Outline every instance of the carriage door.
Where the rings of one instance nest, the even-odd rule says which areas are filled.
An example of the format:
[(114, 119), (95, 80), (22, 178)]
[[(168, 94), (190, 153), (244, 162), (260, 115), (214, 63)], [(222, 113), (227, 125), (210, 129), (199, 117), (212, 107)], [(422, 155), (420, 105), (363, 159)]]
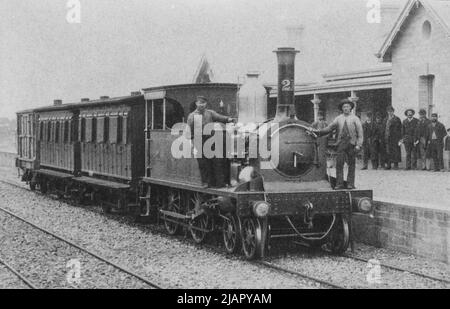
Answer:
[[(145, 120), (145, 177), (151, 177), (151, 130), (162, 129), (162, 126), (165, 122), (165, 115), (163, 105), (165, 105), (165, 91), (157, 91), (145, 93), (145, 109), (146, 113)], [(162, 110), (162, 115), (157, 111)]]

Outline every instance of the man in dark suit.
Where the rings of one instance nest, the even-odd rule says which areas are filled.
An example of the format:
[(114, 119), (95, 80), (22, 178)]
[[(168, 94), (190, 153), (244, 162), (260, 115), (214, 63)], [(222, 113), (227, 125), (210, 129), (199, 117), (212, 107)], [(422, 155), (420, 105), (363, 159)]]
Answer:
[(419, 120), (416, 131), (416, 142), (418, 161), (420, 158), (422, 171), (423, 170), (427, 170), (426, 162), (429, 158), (427, 155), (427, 150), (426, 152), (427, 144), (427, 135), (428, 127), (431, 122), (427, 117), (427, 111), (423, 109), (422, 108), (419, 112)]
[[(206, 108), (208, 102), (206, 98), (198, 95), (196, 103), (196, 110), (189, 115), (187, 121), (190, 131), (190, 139), (194, 138), (194, 145), (195, 143), (195, 138), (199, 140), (199, 145), (195, 145), (195, 147), (203, 147), (205, 142), (213, 135), (206, 135), (203, 130), (207, 124), (216, 122), (219, 123), (228, 123), (236, 121), (228, 116), (221, 115), (214, 111)], [(204, 153), (202, 152), (202, 157), (197, 158), (203, 187), (223, 187), (226, 185), (224, 177), (220, 167), (223, 165), (224, 158), (206, 158)], [(195, 127), (201, 128), (203, 132), (196, 132)]]
[(381, 114), (377, 113), (373, 125), (371, 139), (371, 153), (372, 167), (375, 171), (379, 167), (384, 167), (385, 157), (386, 157), (385, 152), (384, 138), (385, 124)]
[(428, 127), (427, 142), (431, 157), (433, 159), (435, 172), (444, 171), (443, 153), (444, 145), (444, 138), (446, 135), (446, 130), (444, 125), (438, 121), (438, 113), (433, 113), (431, 117), (431, 122)]
[(414, 118), (415, 112), (413, 109), (407, 109), (404, 114), (408, 117), (403, 121), (402, 130), (402, 141), (406, 151), (406, 170), (416, 169), (417, 168), (416, 137), (416, 130), (419, 122), (417, 118)]
[(402, 125), (401, 121), (399, 117), (395, 116), (395, 109), (391, 106), (387, 107), (388, 116), (386, 120), (385, 135), (386, 164), (386, 168), (384, 169), (390, 170), (393, 164), (395, 170), (398, 169), (398, 165), (401, 160), (401, 152), (399, 142), (402, 136)]
[(368, 112), (366, 121), (363, 124), (364, 139), (363, 144), (363, 162), (364, 164), (362, 170), (367, 170), (368, 166), (369, 158), (372, 158), (372, 147), (373, 123), (372, 118), (373, 114), (370, 112)]

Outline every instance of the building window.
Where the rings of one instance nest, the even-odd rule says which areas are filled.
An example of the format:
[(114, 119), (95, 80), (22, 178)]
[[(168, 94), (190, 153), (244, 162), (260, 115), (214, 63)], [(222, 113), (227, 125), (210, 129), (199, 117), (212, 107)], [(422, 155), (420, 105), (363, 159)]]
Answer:
[(423, 24), (422, 29), (422, 34), (424, 39), (426, 40), (430, 39), (432, 30), (431, 23), (429, 21), (425, 21)]

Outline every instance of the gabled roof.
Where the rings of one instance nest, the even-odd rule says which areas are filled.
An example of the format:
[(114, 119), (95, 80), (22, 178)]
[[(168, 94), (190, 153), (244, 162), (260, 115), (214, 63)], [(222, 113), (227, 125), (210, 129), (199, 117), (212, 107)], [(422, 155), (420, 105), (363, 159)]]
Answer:
[(395, 23), (394, 26), (384, 42), (380, 50), (376, 55), (376, 56), (384, 61), (390, 61), (390, 51), (401, 30), (402, 27), (409, 17), (411, 13), (421, 5), (425, 8), (430, 15), (433, 20), (442, 26), (447, 33), (450, 38), (450, 0), (409, 0), (399, 17)]

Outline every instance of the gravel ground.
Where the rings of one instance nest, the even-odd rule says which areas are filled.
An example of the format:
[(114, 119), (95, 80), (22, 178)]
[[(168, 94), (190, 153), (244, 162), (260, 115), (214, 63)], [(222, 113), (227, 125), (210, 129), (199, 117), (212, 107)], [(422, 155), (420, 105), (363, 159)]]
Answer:
[[(42, 232), (19, 220), (4, 213), (0, 213), (0, 240), (2, 244), (2, 249), (0, 253), (0, 257), (17, 270), (25, 277), (35, 285), (40, 288), (148, 288), (147, 284), (122, 272), (91, 256), (53, 237)], [(82, 266), (80, 269), (81, 280), (77, 283), (74, 281), (70, 282), (65, 277), (71, 273), (71, 268), (67, 267), (70, 261), (79, 261)]]
[(29, 289), (29, 287), (19, 278), (5, 266), (1, 264), (0, 265), (0, 289)]
[[(300, 272), (348, 288), (373, 288), (405, 289), (409, 288), (418, 289), (427, 289), (432, 288), (449, 289), (450, 285), (442, 282), (424, 278), (413, 274), (381, 267), (379, 274), (379, 282), (368, 280), (368, 276), (373, 279), (376, 269), (365, 262), (359, 261), (345, 257), (336, 256), (332, 256), (322, 252), (313, 253), (309, 250), (303, 249), (296, 253), (288, 253), (281, 257), (275, 257), (271, 258), (271, 262), (281, 267)], [(398, 258), (402, 258), (401, 254), (390, 253)], [(405, 269), (411, 269), (411, 265), (407, 265)]]
[[(221, 288), (225, 289), (244, 288), (313, 288), (321, 287), (317, 283), (294, 276), (245, 262), (238, 258), (230, 258), (222, 254), (206, 250), (202, 250), (184, 241), (159, 235), (152, 234), (148, 229), (137, 226), (131, 226), (125, 217), (106, 216), (96, 212), (69, 205), (32, 192), (28, 192), (0, 183), (0, 206), (8, 209), (27, 219), (111, 260), (155, 281), (166, 287), (175, 288)], [(81, 277), (82, 281), (86, 284), (92, 279)], [(94, 287), (96, 282), (90, 282)]]
[(390, 250), (373, 247), (361, 244), (358, 244), (354, 253), (349, 253), (349, 255), (366, 259), (375, 259), (386, 265), (397, 267), (439, 278), (441, 278), (450, 281), (450, 265), (441, 262), (428, 260), (417, 256), (405, 254)]
[[(150, 233), (152, 228), (137, 226), (131, 223), (131, 219), (102, 215), (98, 207), (80, 208), (30, 192), (25, 192), (0, 183), (0, 192), (5, 192), (6, 203), (0, 201), (0, 205), (28, 218), (42, 226), (74, 240), (80, 244), (113, 259), (139, 273), (158, 278), (158, 282), (167, 282), (166, 286), (186, 288), (291, 288), (318, 287), (318, 285), (247, 263), (238, 258), (232, 258), (206, 250), (200, 250), (195, 246), (181, 240)], [(382, 268), (380, 284), (368, 284), (366, 277), (369, 270), (366, 263), (342, 257), (328, 256), (321, 253), (315, 253), (296, 246), (295, 250), (288, 249), (286, 254), (271, 259), (271, 263), (325, 280), (329, 279), (336, 284), (349, 287), (366, 288), (448, 288), (448, 286), (410, 274)], [(450, 278), (449, 265), (401, 253), (357, 244), (355, 255), (369, 259), (376, 259), (383, 263), (425, 273), (440, 278)], [(25, 210), (17, 195), (23, 194), (30, 202)], [(187, 261), (195, 261), (195, 268)], [(61, 228), (61, 222), (65, 222), (65, 226)], [(68, 222), (67, 217), (74, 218)], [(131, 256), (129, 252), (137, 252)]]

